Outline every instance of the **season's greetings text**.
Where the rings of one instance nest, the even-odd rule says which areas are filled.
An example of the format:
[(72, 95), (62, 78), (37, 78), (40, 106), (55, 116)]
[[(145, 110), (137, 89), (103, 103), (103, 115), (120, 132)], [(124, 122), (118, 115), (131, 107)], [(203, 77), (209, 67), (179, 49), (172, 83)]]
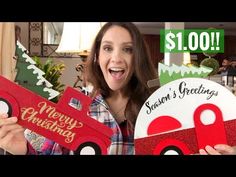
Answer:
[(161, 105), (162, 105), (172, 99), (183, 99), (187, 96), (196, 95), (205, 95), (206, 100), (208, 100), (212, 98), (213, 96), (217, 96), (218, 95), (218, 91), (204, 87), (203, 84), (198, 85), (200, 86), (192, 87), (188, 86), (186, 82), (182, 81), (183, 82), (180, 82), (178, 87), (177, 90), (171, 90), (174, 88), (169, 88), (169, 92), (168, 94), (158, 98), (155, 101), (155, 102), (150, 103), (149, 101), (145, 102), (146, 109), (147, 107), (146, 113), (149, 114), (155, 109)]
[(37, 106), (37, 108), (30, 107), (24, 108), (21, 109), (22, 115), (21, 114), (21, 119), (28, 122), (52, 132), (64, 137), (64, 141), (67, 143), (71, 143), (74, 139), (76, 134), (74, 128), (81, 128), (83, 125), (83, 123), (61, 113), (56, 111), (56, 108), (50, 105), (49, 105), (45, 102), (39, 102)]

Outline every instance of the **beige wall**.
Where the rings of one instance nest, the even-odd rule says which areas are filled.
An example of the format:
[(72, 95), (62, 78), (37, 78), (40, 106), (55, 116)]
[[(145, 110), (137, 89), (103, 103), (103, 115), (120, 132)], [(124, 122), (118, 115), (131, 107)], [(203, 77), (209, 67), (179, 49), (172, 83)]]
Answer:
[[(76, 81), (78, 72), (75, 69), (76, 65), (80, 63), (81, 63), (81, 59), (73, 58), (53, 58), (53, 61), (56, 63), (63, 62), (65, 65), (66, 66), (64, 71), (63, 72), (62, 76), (60, 77), (60, 81), (67, 86), (69, 86), (73, 87), (74, 82)], [(42, 61), (46, 61), (46, 58), (42, 58)]]
[(24, 46), (27, 50), (29, 46), (28, 45), (29, 41), (28, 43), (29, 39), (29, 35), (28, 24), (27, 22), (15, 22), (15, 25), (18, 25), (21, 29), (21, 41), (20, 41)]

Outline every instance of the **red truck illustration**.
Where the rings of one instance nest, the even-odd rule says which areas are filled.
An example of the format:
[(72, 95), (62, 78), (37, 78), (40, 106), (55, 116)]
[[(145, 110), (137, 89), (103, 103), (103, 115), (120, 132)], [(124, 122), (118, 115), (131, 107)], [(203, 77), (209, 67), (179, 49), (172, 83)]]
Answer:
[[(181, 123), (176, 118), (166, 115), (155, 118), (149, 125), (147, 129), (147, 137), (144, 137), (135, 139), (135, 153), (138, 155), (142, 155), (147, 154), (152, 155), (163, 155), (170, 154), (183, 155), (187, 155), (191, 154), (198, 153), (199, 149), (203, 148), (207, 145), (213, 146), (217, 144), (228, 144), (232, 146), (236, 144), (236, 122), (235, 118), (229, 119), (226, 121), (222, 121), (224, 120), (220, 108), (214, 104), (210, 103), (206, 103), (198, 106), (195, 110), (193, 116), (195, 128), (181, 129)], [(215, 114), (215, 120), (210, 124), (206, 125), (202, 122), (201, 118), (201, 114), (206, 110), (211, 111)]]
[(19, 119), (18, 123), (24, 127), (29, 129), (58, 143), (65, 147), (74, 151), (78, 154), (81, 154), (89, 152), (92, 154), (107, 154), (107, 150), (110, 145), (111, 141), (112, 130), (103, 124), (88, 116), (88, 110), (92, 100), (87, 96), (80, 92), (70, 87), (67, 88), (61, 97), (58, 103), (56, 104), (44, 98), (1, 76), (0, 77), (0, 113), (6, 113), (10, 116), (17, 116)]

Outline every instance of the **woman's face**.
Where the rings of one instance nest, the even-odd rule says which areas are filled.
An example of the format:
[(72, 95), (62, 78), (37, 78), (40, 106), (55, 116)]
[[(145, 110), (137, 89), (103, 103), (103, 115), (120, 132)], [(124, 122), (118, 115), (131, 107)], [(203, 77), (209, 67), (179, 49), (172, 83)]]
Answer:
[(134, 70), (133, 61), (133, 44), (131, 36), (127, 30), (126, 29), (119, 26), (112, 26), (111, 28), (107, 30), (102, 39), (101, 44), (98, 61), (104, 77), (106, 82), (111, 90), (116, 91), (125, 88), (130, 80)]

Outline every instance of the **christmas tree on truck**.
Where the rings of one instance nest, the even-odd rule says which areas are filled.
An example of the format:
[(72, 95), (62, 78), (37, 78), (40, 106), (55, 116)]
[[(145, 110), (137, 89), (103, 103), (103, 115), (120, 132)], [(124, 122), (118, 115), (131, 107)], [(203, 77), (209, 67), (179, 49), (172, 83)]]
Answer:
[(17, 73), (15, 80), (18, 84), (36, 93), (37, 93), (43, 97), (48, 99), (50, 100), (59, 95), (59, 92), (53, 89), (52, 88), (53, 85), (44, 78), (43, 76), (45, 73), (37, 67), (35, 66), (36, 62), (31, 58), (27, 55), (27, 51), (23, 45), (18, 41), (17, 40), (16, 49), (16, 53), (17, 61), (16, 65)]
[[(36, 66), (36, 62), (27, 54), (27, 50), (18, 40), (16, 44), (16, 49), (15, 53), (17, 61), (16, 64), (17, 74), (15, 78), (15, 82), (27, 89), (28, 89), (49, 100), (57, 99), (56, 98), (61, 93), (51, 88), (54, 86), (42, 76), (46, 74), (43, 71)], [(25, 136), (26, 138), (36, 150), (40, 151), (42, 145), (46, 138), (28, 129), (26, 129), (25, 132)]]

